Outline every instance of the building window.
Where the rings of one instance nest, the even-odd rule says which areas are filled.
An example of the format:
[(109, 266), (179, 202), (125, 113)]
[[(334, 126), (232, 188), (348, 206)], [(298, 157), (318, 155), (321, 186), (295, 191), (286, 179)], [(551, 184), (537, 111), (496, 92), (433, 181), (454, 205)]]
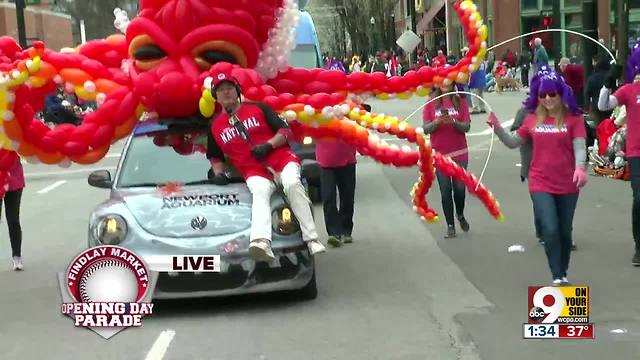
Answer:
[(545, 8), (549, 8), (553, 6), (553, 0), (544, 0), (543, 3), (543, 7)]
[(522, 2), (522, 8), (525, 9), (538, 9), (538, 0), (521, 0)]
[(581, 7), (582, 5), (582, 0), (566, 0), (564, 1), (565, 5), (565, 8), (574, 7)]
[(582, 26), (582, 17), (581, 13), (577, 13), (573, 14), (567, 14), (565, 17), (565, 23), (564, 27), (567, 28), (581, 28)]

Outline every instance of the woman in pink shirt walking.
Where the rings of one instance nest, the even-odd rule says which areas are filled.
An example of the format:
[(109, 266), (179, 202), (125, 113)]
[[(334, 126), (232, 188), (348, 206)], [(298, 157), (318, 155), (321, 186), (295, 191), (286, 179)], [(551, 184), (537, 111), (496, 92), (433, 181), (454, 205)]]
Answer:
[(7, 190), (3, 199), (0, 199), (0, 211), (1, 213), (3, 201), (6, 213), (5, 214), (7, 223), (12, 251), (12, 258), (13, 270), (18, 271), (23, 270), (23, 266), (21, 254), (22, 232), (20, 222), (20, 206), (23, 189), (25, 186), (25, 182), (23, 169), (20, 158), (17, 154), (13, 163), (9, 170), (9, 180), (7, 186)]
[(535, 217), (539, 220), (542, 236), (554, 286), (563, 286), (569, 284), (567, 277), (570, 259), (572, 240), (572, 224), (580, 190), (587, 182), (585, 171), (586, 148), (585, 143), (586, 133), (582, 115), (577, 106), (573, 92), (560, 75), (543, 66), (532, 80), (529, 98), (524, 102), (529, 112), (522, 126), (515, 132), (507, 133), (502, 127), (494, 112), (489, 115), (488, 123), (502, 142), (509, 148), (516, 148), (530, 141), (533, 149), (531, 165), (529, 172), (529, 189), (534, 208)]
[[(454, 161), (466, 169), (468, 164), (468, 152), (466, 134), (470, 129), (470, 116), (467, 102), (457, 94), (452, 94), (427, 103), (423, 111), (423, 126), (425, 133), (430, 135), (432, 147), (438, 152), (451, 156)], [(444, 238), (456, 237), (456, 233), (454, 217), (454, 204), (458, 220), (463, 231), (469, 231), (470, 226), (464, 215), (466, 192), (465, 183), (453, 179), (437, 170), (436, 174), (441, 194), (443, 211), (447, 224), (447, 233)], [(444, 85), (435, 90), (431, 99), (434, 99), (453, 90), (452, 85)]]
[[(345, 243), (352, 243), (352, 239), (356, 178), (356, 146), (337, 140), (321, 140), (316, 143), (316, 159), (320, 168), (321, 194), (323, 205), (325, 224), (328, 236), (327, 243), (334, 247), (338, 247)], [(337, 203), (339, 193), (339, 210)]]

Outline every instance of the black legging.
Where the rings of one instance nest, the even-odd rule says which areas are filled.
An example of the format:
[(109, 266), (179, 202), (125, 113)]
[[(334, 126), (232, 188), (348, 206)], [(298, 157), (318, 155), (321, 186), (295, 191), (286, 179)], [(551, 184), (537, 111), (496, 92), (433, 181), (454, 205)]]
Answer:
[[(452, 227), (455, 223), (454, 216), (454, 202), (457, 216), (463, 216), (464, 212), (466, 192), (465, 184), (462, 182), (457, 180), (453, 180), (452, 177), (446, 176), (437, 169), (436, 174), (441, 194), (442, 204), (443, 210), (447, 224)], [(467, 162), (455, 161), (466, 170), (467, 166)]]
[(4, 199), (0, 199), (0, 217), (1, 215), (3, 200), (6, 212), (5, 215), (7, 222), (12, 250), (12, 256), (21, 257), (21, 252), (22, 234), (20, 222), (20, 208), (22, 189), (6, 192)]
[(630, 169), (632, 192), (633, 190), (632, 222), (632, 230), (635, 243), (636, 251), (640, 252), (640, 157), (630, 157), (628, 160)]

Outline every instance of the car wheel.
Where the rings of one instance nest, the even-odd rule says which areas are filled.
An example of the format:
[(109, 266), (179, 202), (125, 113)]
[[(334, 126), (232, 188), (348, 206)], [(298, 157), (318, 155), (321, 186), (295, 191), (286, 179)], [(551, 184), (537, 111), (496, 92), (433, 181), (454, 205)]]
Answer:
[(315, 186), (308, 186), (309, 197), (313, 204), (314, 203), (320, 203), (321, 201), (321, 195), (320, 188)]
[(310, 281), (302, 288), (297, 290), (293, 290), (291, 293), (295, 299), (300, 300), (312, 300), (317, 298), (318, 291), (317, 288), (315, 269), (313, 275)]

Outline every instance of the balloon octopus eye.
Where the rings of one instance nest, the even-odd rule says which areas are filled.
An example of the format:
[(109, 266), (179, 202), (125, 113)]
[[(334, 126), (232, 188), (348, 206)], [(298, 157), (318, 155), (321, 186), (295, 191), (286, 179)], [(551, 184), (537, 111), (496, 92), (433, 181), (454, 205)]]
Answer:
[(158, 46), (153, 44), (148, 44), (150, 45), (145, 45), (140, 47), (133, 52), (134, 58), (139, 61), (146, 61), (157, 60), (165, 57), (166, 53)]
[(208, 68), (213, 65), (220, 62), (227, 62), (233, 64), (237, 64), (238, 62), (234, 56), (226, 52), (218, 50), (207, 50), (200, 53), (196, 60), (201, 67)]

